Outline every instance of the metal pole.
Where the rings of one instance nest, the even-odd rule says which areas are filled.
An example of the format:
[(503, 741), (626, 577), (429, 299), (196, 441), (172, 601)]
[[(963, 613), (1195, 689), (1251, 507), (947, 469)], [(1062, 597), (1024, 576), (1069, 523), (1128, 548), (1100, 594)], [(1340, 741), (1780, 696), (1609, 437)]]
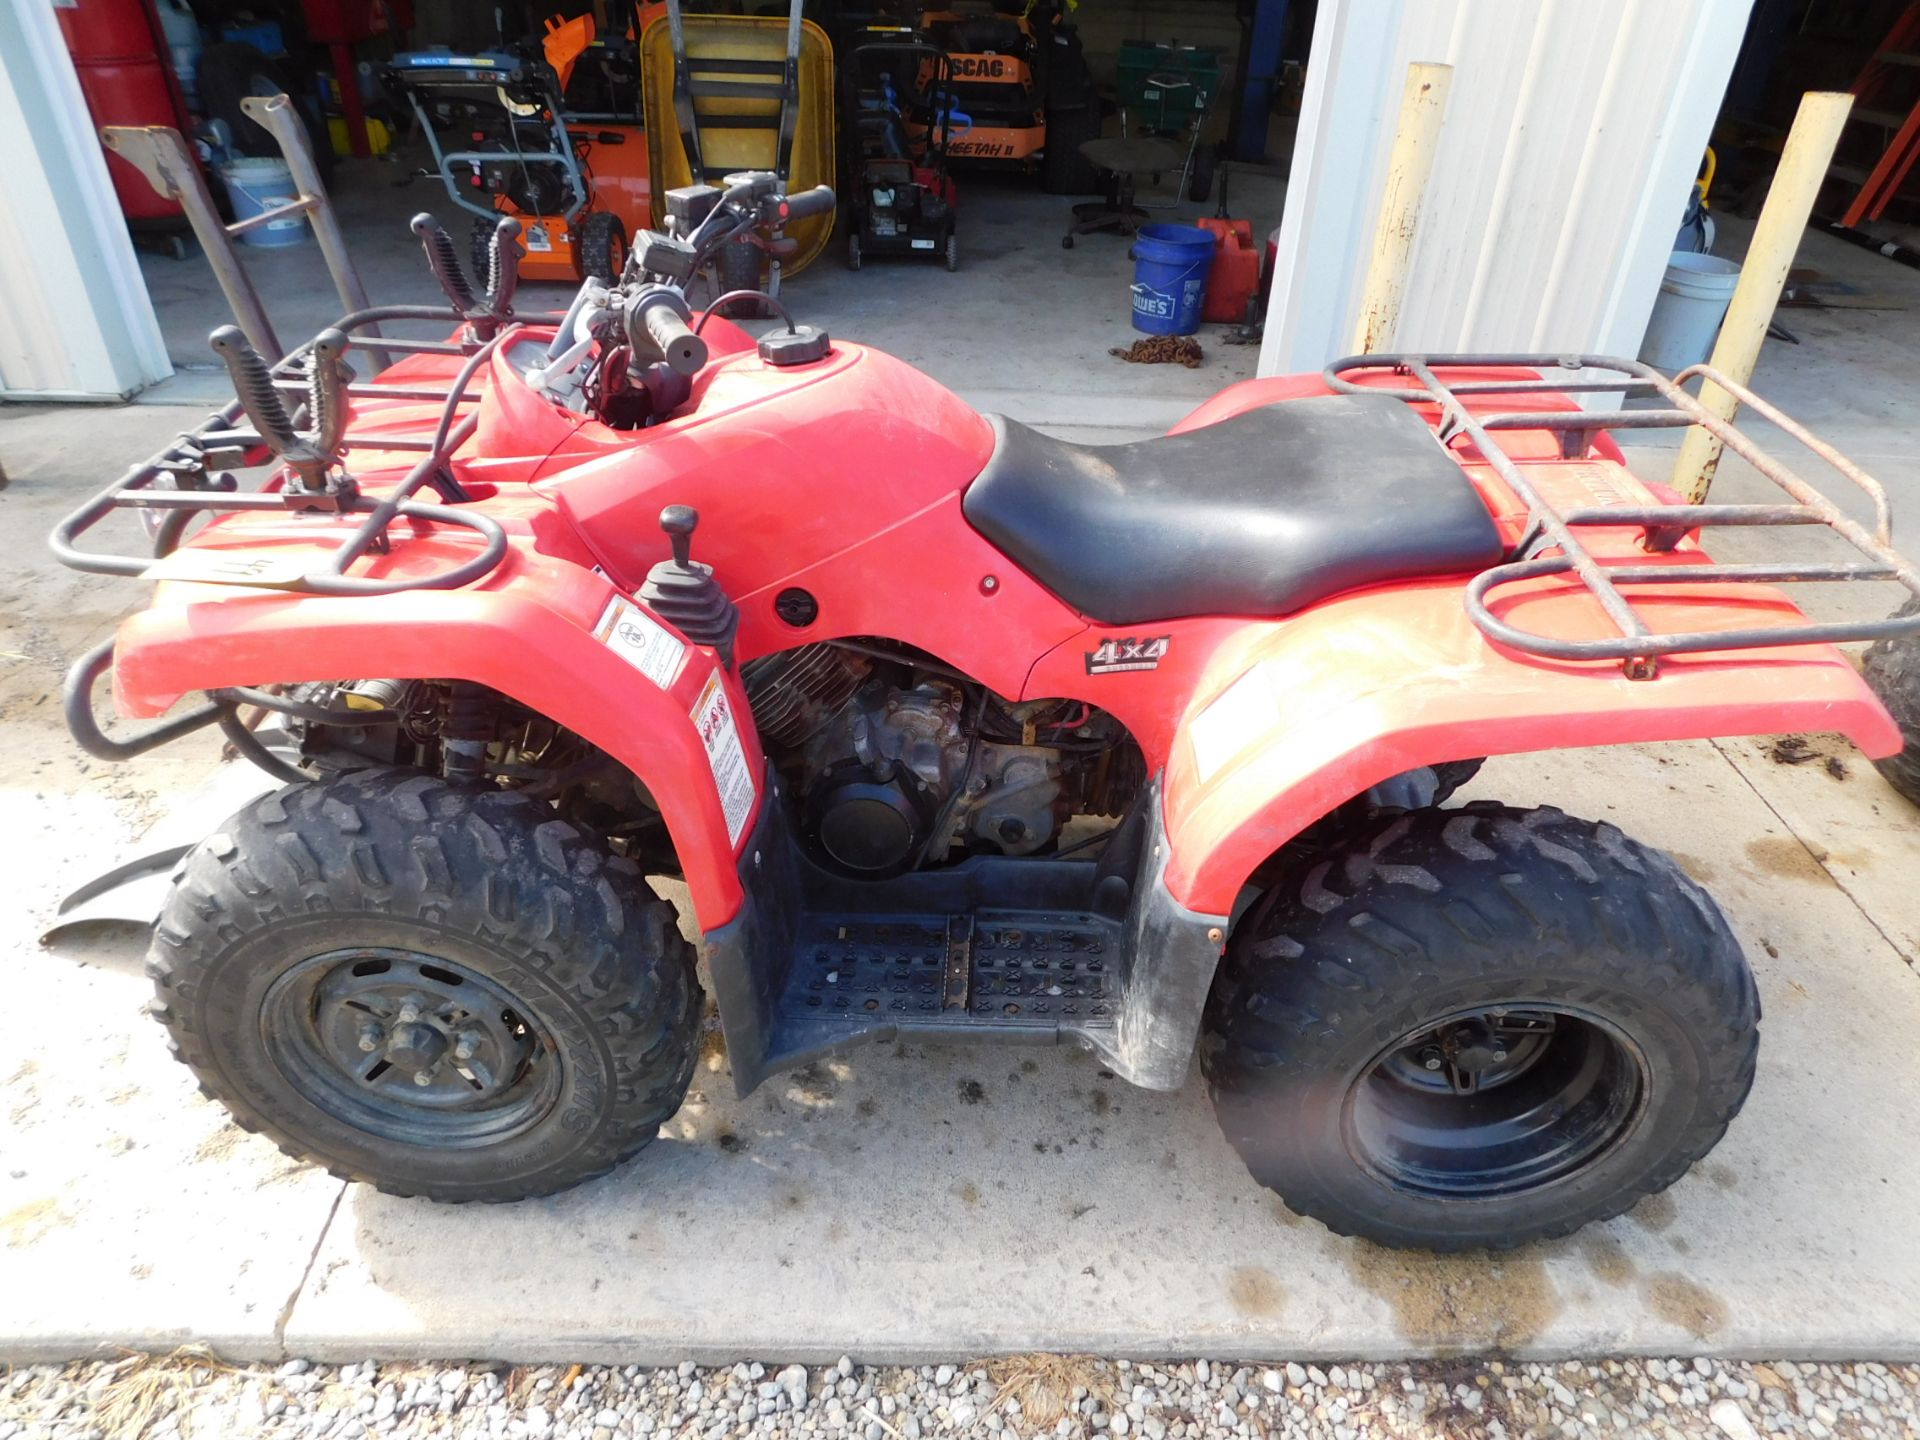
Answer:
[(272, 363), (285, 354), (258, 295), (239, 262), (199, 167), (195, 164), (178, 132), (168, 127), (107, 127), (100, 130), (102, 144), (135, 165), (158, 193), (181, 204), (235, 318), (252, 347)]
[(1431, 172), (1450, 89), (1452, 66), (1430, 62), (1413, 62), (1409, 67), (1373, 237), (1352, 348), (1359, 355), (1392, 348), (1424, 192)]
[[(1743, 387), (1750, 379), (1783, 287), (1854, 98), (1845, 92), (1810, 92), (1804, 95), (1751, 239), (1736, 288), (1708, 364)], [(1722, 440), (1698, 424), (1685, 434), (1671, 484), (1690, 503), (1702, 503), (1708, 494), (1721, 452)], [(1704, 380), (1699, 403), (1722, 420), (1731, 420), (1739, 408), (1736, 398), (1710, 380)]]
[[(269, 131), (280, 146), (345, 311), (349, 313), (370, 308), (370, 302), (354, 266), (325, 187), (312, 158), (304, 122), (288, 97), (283, 94), (269, 97), (248, 97), (241, 101), (243, 111)], [(374, 344), (365, 345), (376, 373), (390, 362), (389, 354)], [(381, 334), (378, 325), (368, 325), (365, 332), (376, 339)]]

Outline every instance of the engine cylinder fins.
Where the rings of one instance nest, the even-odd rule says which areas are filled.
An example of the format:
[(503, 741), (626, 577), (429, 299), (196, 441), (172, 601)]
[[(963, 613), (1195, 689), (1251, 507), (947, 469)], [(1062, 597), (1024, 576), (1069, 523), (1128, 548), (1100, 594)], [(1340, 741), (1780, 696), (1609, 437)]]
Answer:
[(850, 700), (871, 671), (873, 663), (865, 657), (830, 644), (816, 643), (756, 659), (743, 666), (742, 678), (757, 728), (770, 745), (782, 749), (799, 745), (821, 732)]

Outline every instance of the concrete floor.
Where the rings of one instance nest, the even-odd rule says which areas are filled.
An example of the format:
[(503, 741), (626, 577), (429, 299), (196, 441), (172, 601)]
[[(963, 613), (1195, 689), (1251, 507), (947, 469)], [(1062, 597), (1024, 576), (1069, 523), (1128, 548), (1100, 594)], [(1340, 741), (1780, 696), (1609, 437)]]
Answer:
[[(1820, 764), (1782, 765), (1758, 742), (1635, 747), (1494, 761), (1470, 793), (1600, 815), (1673, 852), (1721, 899), (1755, 966), (1767, 1013), (1753, 1099), (1720, 1149), (1669, 1193), (1570, 1241), (1493, 1259), (1385, 1254), (1294, 1217), (1251, 1182), (1218, 1135), (1199, 1086), (1163, 1096), (1129, 1090), (1080, 1053), (879, 1046), (784, 1078), (736, 1103), (715, 1055), (656, 1147), (612, 1176), (554, 1200), (504, 1208), (436, 1208), (341, 1185), (235, 1130), (167, 1056), (157, 1027), (141, 1018), (140, 935), (107, 927), (43, 950), (34, 942), (59, 895), (121, 854), (135, 832), (230, 808), (253, 781), (196, 739), (124, 768), (88, 764), (65, 739), (54, 698), (60, 668), (138, 596), (53, 567), (37, 538), (107, 470), (151, 449), (193, 416), (163, 402), (111, 410), (0, 411), (0, 528), (18, 557), (0, 584), (0, 815), (16, 902), (0, 932), (12, 1022), (0, 1073), (0, 1360), (66, 1356), (111, 1343), (158, 1349), (197, 1340), (235, 1357), (422, 1355), (526, 1359), (937, 1358), (1031, 1348), (1151, 1355), (1374, 1357), (1497, 1349), (1532, 1355), (1633, 1351), (1888, 1358), (1920, 1356), (1920, 1255), (1910, 1223), (1920, 1164), (1910, 1138), (1920, 1085), (1910, 1037), (1920, 1022), (1919, 818), (1840, 742), (1813, 741)], [(1059, 251), (1052, 232), (1062, 202), (1012, 192), (970, 213), (968, 270), (819, 267), (789, 293), (802, 317), (889, 346), (972, 396), (1093, 438), (1157, 427), (1253, 365), (1253, 353), (1213, 347), (1202, 371), (1121, 366), (1103, 353), (1126, 339), (1123, 242)], [(1920, 507), (1920, 397), (1903, 381), (1914, 354), (1904, 309), (1784, 317), (1805, 343), (1769, 349), (1757, 386), (1884, 474), (1906, 514)], [(1801, 260), (1911, 306), (1920, 276), (1815, 236)], [(150, 260), (176, 346), (216, 318), (191, 265)], [(262, 283), (307, 330), (324, 321), (308, 253), (263, 257)], [(381, 299), (420, 296), (425, 272), (402, 244), (365, 250), (369, 288)], [(422, 195), (361, 186), (342, 208), (404, 218)], [(1886, 609), (1886, 591), (1814, 595), (1815, 610)], [(1730, 465), (1720, 494), (1744, 498), (1756, 478)], [(191, 374), (159, 399), (205, 405)], [(1671, 454), (1642, 446), (1635, 467), (1662, 474)]]

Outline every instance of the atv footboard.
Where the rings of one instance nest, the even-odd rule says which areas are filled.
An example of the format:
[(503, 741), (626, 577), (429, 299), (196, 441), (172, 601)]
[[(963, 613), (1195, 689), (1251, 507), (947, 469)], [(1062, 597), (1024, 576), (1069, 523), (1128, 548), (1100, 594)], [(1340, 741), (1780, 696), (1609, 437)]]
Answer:
[(740, 877), (746, 900), (733, 922), (706, 935), (705, 946), (736, 1089), (744, 1096), (772, 1074), (864, 1042), (904, 1038), (1088, 1045), (1129, 1081), (1153, 1089), (1175, 1089), (1186, 1080), (1202, 1007), (1222, 946), (1227, 917), (1196, 914), (1177, 904), (1164, 883), (1165, 840), (1158, 782), (1149, 785), (1096, 861), (977, 857), (947, 869), (915, 872), (882, 882), (847, 880), (821, 868), (801, 853), (778, 795), (771, 793), (744, 854)]

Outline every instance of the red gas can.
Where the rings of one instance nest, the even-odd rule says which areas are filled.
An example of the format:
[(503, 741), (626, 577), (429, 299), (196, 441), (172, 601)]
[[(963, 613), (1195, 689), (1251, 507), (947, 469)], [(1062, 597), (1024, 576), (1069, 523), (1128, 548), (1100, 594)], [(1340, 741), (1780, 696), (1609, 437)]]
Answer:
[(1216, 251), (1203, 299), (1202, 319), (1209, 322), (1238, 324), (1245, 319), (1249, 302), (1258, 288), (1261, 264), (1260, 253), (1253, 249), (1250, 221), (1221, 218), (1202, 218), (1195, 223), (1215, 236)]

